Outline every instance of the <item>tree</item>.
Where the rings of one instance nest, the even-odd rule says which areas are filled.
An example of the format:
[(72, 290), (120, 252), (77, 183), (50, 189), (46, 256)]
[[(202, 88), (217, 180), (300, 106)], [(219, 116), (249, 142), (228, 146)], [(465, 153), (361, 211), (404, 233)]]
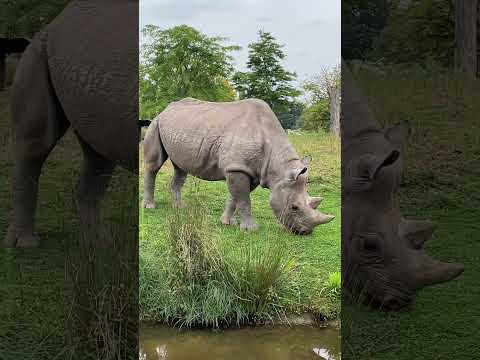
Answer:
[(292, 111), (296, 108), (293, 104), (296, 98), (301, 93), (290, 84), (296, 78), (296, 74), (288, 71), (283, 68), (281, 62), (286, 56), (283, 50), (283, 45), (278, 44), (275, 38), (269, 32), (259, 31), (259, 40), (249, 45), (249, 58), (247, 64), (248, 72), (237, 72), (233, 79), (235, 86), (240, 98), (256, 98), (261, 99), (268, 103), (277, 116), (284, 113), (288, 113)]
[[(340, 66), (336, 66), (331, 69), (324, 68), (319, 75), (314, 76), (312, 80), (306, 81), (303, 85), (304, 90), (310, 95), (310, 104), (315, 105), (327, 101), (329, 108), (330, 118), (328, 130), (338, 136), (340, 135), (340, 106), (341, 84), (341, 75)], [(321, 108), (317, 106), (314, 112), (312, 109), (307, 115), (311, 117), (317, 114), (323, 114), (320, 110)], [(309, 118), (309, 122), (313, 122), (313, 118)], [(319, 118), (317, 122), (322, 122)]]
[(374, 41), (378, 36), (385, 25), (390, 9), (392, 5), (392, 1), (378, 0), (342, 0), (342, 28), (341, 32), (342, 42), (342, 57), (347, 60), (354, 59), (358, 59), (365, 60), (367, 57), (373, 45)]
[(214, 101), (230, 101), (235, 99), (235, 91), (229, 80), (233, 73), (233, 69), (231, 52), (239, 49), (239, 46), (229, 46), (221, 44), (228, 39), (220, 37), (210, 37), (189, 26), (183, 25), (164, 30), (155, 25), (148, 25), (141, 31), (148, 41), (141, 48), (140, 75), (140, 117), (145, 118), (152, 118), (162, 111), (170, 102), (179, 100), (186, 97), (192, 97), (203, 100)]
[(3, 0), (0, 6), (2, 9), (2, 15), (0, 18), (0, 35), (7, 37), (31, 37), (43, 27), (51, 22), (64, 8), (70, 0)]
[(478, 0), (473, 0), (463, 1), (455, 0), (455, 40), (456, 44), (455, 59), (455, 66), (467, 74), (472, 77), (476, 77), (478, 69), (477, 58), (477, 42)]
[(385, 27), (375, 43), (374, 49), (369, 56), (374, 59), (381, 59), (386, 63), (427, 63), (432, 60), (443, 66), (453, 66), (454, 59), (453, 52), (455, 37), (455, 8), (450, 0), (419, 0), (411, 2), (403, 7), (398, 7), (392, 10)]

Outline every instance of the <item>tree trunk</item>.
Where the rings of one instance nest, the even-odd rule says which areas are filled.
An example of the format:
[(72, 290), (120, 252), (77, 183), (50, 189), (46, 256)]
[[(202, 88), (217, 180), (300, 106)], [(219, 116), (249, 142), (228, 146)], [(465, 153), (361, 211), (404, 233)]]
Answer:
[(477, 32), (478, 0), (457, 0), (455, 3), (455, 25), (456, 48), (455, 57), (455, 62), (456, 68), (464, 72), (472, 77), (476, 77), (477, 71)]
[(330, 122), (330, 132), (340, 137), (340, 87), (335, 85), (329, 86), (328, 91), (329, 98)]
[(5, 86), (6, 74), (6, 55), (2, 52), (0, 52), (0, 91), (2, 91), (3, 90)]

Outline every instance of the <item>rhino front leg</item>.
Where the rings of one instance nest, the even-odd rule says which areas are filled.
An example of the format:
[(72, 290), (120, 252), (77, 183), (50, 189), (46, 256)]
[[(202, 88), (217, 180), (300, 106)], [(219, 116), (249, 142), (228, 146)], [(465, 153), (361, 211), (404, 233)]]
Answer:
[(113, 240), (109, 234), (104, 233), (101, 227), (100, 216), (100, 202), (104, 195), (110, 181), (115, 165), (113, 162), (106, 159), (99, 154), (90, 146), (77, 136), (82, 147), (84, 158), (81, 172), (77, 188), (77, 202), (80, 221), (80, 229), (82, 232), (82, 239), (87, 243), (93, 243), (94, 240), (99, 239), (103, 245), (110, 245)]
[(237, 223), (235, 217), (236, 203), (230, 195), (226, 202), (225, 209), (222, 215), (221, 219), (221, 223), (225, 225), (236, 225)]
[(171, 185), (171, 189), (173, 200), (173, 204), (174, 206), (179, 208), (183, 208), (183, 205), (181, 197), (181, 190), (183, 186), (185, 183), (187, 177), (187, 173), (174, 164), (174, 175), (172, 179)]
[(240, 214), (241, 221), (240, 226), (240, 230), (252, 231), (257, 230), (258, 226), (253, 219), (251, 213), (251, 202), (250, 198), (251, 184), (251, 180), (249, 176), (240, 172), (232, 172), (227, 174), (227, 185), (232, 198), (231, 202), (235, 204)]

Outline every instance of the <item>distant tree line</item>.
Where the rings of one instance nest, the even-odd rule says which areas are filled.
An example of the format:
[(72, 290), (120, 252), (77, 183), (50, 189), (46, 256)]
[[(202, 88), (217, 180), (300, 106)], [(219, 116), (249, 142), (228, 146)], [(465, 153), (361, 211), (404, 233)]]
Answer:
[(441, 66), (459, 69), (473, 76), (480, 74), (480, 4), (478, 0), (345, 0), (342, 3), (342, 57), (346, 59), (356, 59), (387, 64), (411, 63), (422, 64), (428, 64), (433, 62)]

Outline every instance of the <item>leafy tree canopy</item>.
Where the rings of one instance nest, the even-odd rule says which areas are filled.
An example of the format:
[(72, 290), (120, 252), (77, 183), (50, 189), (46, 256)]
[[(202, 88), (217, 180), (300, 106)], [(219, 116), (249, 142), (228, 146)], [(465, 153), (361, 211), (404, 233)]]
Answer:
[(365, 60), (372, 47), (374, 41), (380, 33), (384, 26), (388, 17), (392, 1), (378, 0), (342, 0), (342, 28), (341, 32), (342, 40), (342, 57), (345, 59), (360, 59)]
[(0, 7), (2, 10), (2, 15), (0, 18), (0, 34), (7, 37), (31, 37), (43, 27), (51, 22), (64, 8), (68, 4), (70, 0), (0, 0)]
[(141, 31), (148, 41), (141, 48), (140, 75), (140, 115), (144, 118), (153, 118), (165, 108), (170, 102), (175, 101), (188, 97), (211, 101), (230, 101), (235, 99), (235, 90), (228, 80), (233, 73), (233, 69), (231, 52), (241, 49), (237, 46), (231, 46), (222, 44), (228, 39), (221, 37), (210, 37), (189, 26), (183, 25), (164, 30), (155, 25), (148, 25)]
[[(291, 116), (295, 116), (298, 111), (298, 107), (295, 99), (301, 93), (290, 84), (296, 78), (296, 74), (285, 70), (281, 62), (286, 56), (282, 48), (283, 48), (269, 32), (260, 31), (258, 41), (249, 45), (249, 58), (247, 64), (248, 72), (237, 72), (233, 79), (240, 98), (256, 98), (261, 99), (268, 103), (275, 113), (281, 118), (290, 119), (285, 122), (292, 123)], [(292, 126), (285, 123), (284, 126)]]
[(384, 29), (376, 42), (372, 54), (372, 58), (381, 58), (388, 63), (425, 62), (431, 60), (445, 66), (452, 66), (454, 62), (454, 54), (453, 50), (455, 42), (455, 12), (454, 3), (450, 0), (414, 0), (408, 9), (398, 9), (391, 14)]

